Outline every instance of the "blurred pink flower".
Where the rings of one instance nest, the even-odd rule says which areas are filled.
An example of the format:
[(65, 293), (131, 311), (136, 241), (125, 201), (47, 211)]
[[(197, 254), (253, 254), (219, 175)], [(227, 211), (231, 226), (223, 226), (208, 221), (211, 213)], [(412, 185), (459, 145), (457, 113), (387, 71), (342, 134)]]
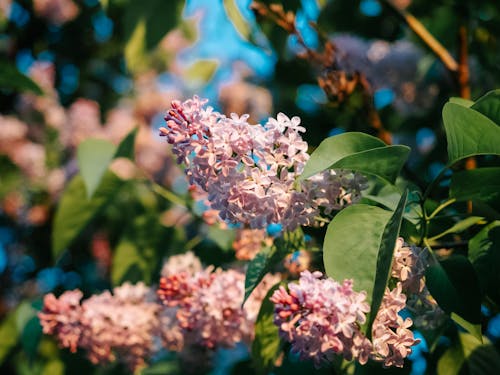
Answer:
[(79, 14), (79, 9), (77, 5), (71, 0), (33, 0), (33, 5), (35, 12), (39, 17), (47, 19), (51, 23), (57, 25), (61, 25), (75, 18)]

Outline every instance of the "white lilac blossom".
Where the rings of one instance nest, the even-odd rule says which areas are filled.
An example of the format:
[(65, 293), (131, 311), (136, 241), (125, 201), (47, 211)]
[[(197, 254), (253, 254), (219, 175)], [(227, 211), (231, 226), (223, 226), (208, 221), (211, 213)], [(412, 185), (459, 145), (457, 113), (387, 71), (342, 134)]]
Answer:
[(271, 299), (275, 306), (275, 324), (279, 326), (280, 335), (292, 344), (292, 351), (298, 354), (301, 359), (310, 359), (318, 367), (333, 360), (334, 355), (340, 355), (348, 360), (355, 360), (364, 365), (370, 359), (382, 361), (385, 367), (394, 366), (402, 367), (404, 359), (411, 353), (411, 347), (418, 342), (408, 328), (412, 323), (411, 319), (403, 320), (398, 314), (405, 306), (406, 297), (401, 292), (401, 283), (392, 291), (386, 290), (379, 310), (373, 324), (371, 342), (361, 331), (361, 327), (366, 321), (366, 314), (370, 309), (366, 301), (366, 292), (354, 292), (352, 279), (339, 283), (330, 278), (324, 278), (321, 272), (303, 271), (298, 283), (290, 283), (288, 287), (289, 291), (282, 287), (275, 291)]
[(219, 211), (219, 216), (225, 221), (249, 225), (252, 229), (263, 229), (273, 223), (280, 223), (286, 231), (301, 225), (312, 225), (316, 223), (315, 218), (324, 214), (328, 215), (334, 210), (338, 210), (358, 199), (360, 190), (364, 188), (364, 180), (361, 176), (347, 172), (340, 174), (330, 169), (303, 182), (297, 182), (309, 157), (307, 153), (308, 145), (299, 134), (306, 129), (301, 126), (299, 116), (290, 118), (280, 112), (276, 119), (270, 117), (266, 124), (248, 124), (248, 115), (227, 117), (205, 105), (207, 101), (196, 96), (183, 102), (173, 101), (166, 117), (166, 126), (160, 129), (160, 135), (165, 136), (172, 147), (178, 163), (184, 163), (189, 182), (196, 185), (206, 192), (212, 209)]
[(44, 333), (54, 335), (61, 346), (69, 348), (73, 352), (80, 348), (85, 350), (90, 361), (96, 364), (110, 362), (118, 358), (126, 364), (130, 370), (134, 371), (144, 366), (146, 360), (153, 354), (154, 344), (153, 335), (161, 329), (158, 317), (161, 306), (155, 302), (154, 293), (142, 283), (134, 285), (127, 283), (113, 289), (113, 294), (107, 291), (91, 297), (80, 304), (83, 294), (78, 290), (64, 292), (58, 299), (52, 294), (45, 295), (43, 310), (38, 314)]

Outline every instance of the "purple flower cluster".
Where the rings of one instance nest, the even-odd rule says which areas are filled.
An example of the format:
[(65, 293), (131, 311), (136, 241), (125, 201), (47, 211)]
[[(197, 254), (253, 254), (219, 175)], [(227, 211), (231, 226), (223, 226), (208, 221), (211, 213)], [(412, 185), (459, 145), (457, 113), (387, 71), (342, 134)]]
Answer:
[(161, 306), (155, 302), (154, 295), (142, 282), (135, 285), (126, 283), (121, 286), (114, 288), (112, 295), (109, 291), (91, 297), (80, 304), (83, 294), (78, 290), (64, 292), (58, 299), (52, 293), (45, 296), (43, 309), (38, 315), (45, 334), (54, 335), (62, 347), (68, 347), (73, 353), (79, 348), (86, 350), (88, 358), (94, 363), (105, 363), (113, 361), (118, 357), (128, 366), (131, 371), (135, 371), (145, 365), (145, 360), (151, 356), (154, 348), (153, 334), (160, 329), (158, 315)]
[(328, 170), (301, 183), (296, 181), (309, 157), (307, 151), (308, 145), (299, 134), (306, 129), (300, 125), (300, 117), (289, 118), (280, 112), (276, 119), (271, 118), (263, 125), (252, 125), (247, 122), (249, 115), (227, 117), (205, 105), (207, 101), (196, 96), (183, 102), (173, 101), (166, 117), (166, 127), (160, 128), (160, 133), (172, 144), (178, 163), (184, 163), (189, 182), (198, 186), (207, 193), (211, 208), (219, 211), (219, 216), (224, 220), (235, 223), (247, 224), (252, 228), (264, 228), (273, 223), (280, 223), (284, 229), (294, 229), (300, 225), (312, 225), (322, 213), (329, 214), (358, 199), (360, 190), (364, 187), (364, 179), (352, 173), (339, 174), (332, 170)]
[(411, 347), (418, 342), (408, 328), (412, 323), (411, 319), (403, 320), (398, 313), (405, 307), (406, 297), (402, 292), (401, 282), (393, 291), (386, 290), (382, 303), (373, 324), (371, 341), (361, 332), (361, 327), (366, 321), (366, 314), (370, 309), (366, 301), (366, 292), (354, 292), (352, 280), (344, 280), (342, 285), (330, 278), (324, 278), (321, 272), (303, 271), (298, 283), (290, 283), (287, 290), (283, 287), (274, 292), (271, 300), (275, 305), (275, 323), (280, 327), (280, 335), (292, 344), (292, 351), (298, 353), (301, 359), (311, 359), (318, 368), (323, 363), (332, 361), (334, 355), (340, 355), (349, 360), (356, 360), (363, 365), (370, 359), (383, 362), (386, 367), (393, 366), (402, 367), (404, 359), (411, 353)]

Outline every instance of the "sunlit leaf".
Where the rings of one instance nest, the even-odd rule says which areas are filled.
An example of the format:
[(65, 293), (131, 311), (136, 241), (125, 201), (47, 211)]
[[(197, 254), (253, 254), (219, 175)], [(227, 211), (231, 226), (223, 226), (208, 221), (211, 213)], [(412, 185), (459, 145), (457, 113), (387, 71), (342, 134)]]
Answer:
[(140, 128), (136, 127), (130, 131), (120, 143), (114, 155), (114, 158), (118, 158), (122, 157), (127, 158), (133, 161), (135, 156), (134, 150), (135, 140), (139, 129)]
[(410, 149), (406, 146), (399, 145), (391, 146), (387, 146), (379, 139), (363, 133), (351, 132), (330, 137), (324, 140), (312, 154), (309, 160), (306, 164), (303, 172), (300, 178), (305, 179), (313, 175), (326, 169), (350, 169), (364, 173), (376, 175), (394, 184), (396, 178), (405, 162), (408, 156)]
[(116, 151), (116, 147), (111, 142), (100, 139), (87, 139), (80, 144), (77, 151), (77, 158), (81, 176), (85, 184), (87, 194), (87, 198), (91, 198), (93, 194), (99, 185), (101, 179), (108, 167)]
[(236, 0), (223, 0), (223, 5), (227, 15), (229, 19), (235, 28), (242, 38), (249, 40), (251, 36), (251, 28), (248, 21), (243, 16), (240, 11)]
[(500, 127), (487, 117), (473, 109), (464, 107), (458, 104), (452, 103), (446, 103), (443, 109), (443, 120), (446, 132), (448, 147), (449, 166), (460, 160), (471, 156), (489, 154), (500, 155)]
[(5, 317), (0, 324), (0, 365), (4, 361), (9, 354), (11, 350), (15, 347), (18, 342), (20, 333), (17, 327), (16, 320), (16, 310), (14, 310)]
[(443, 232), (437, 235), (432, 237), (433, 240), (436, 240), (448, 234), (455, 233), (460, 233), (474, 225), (479, 224), (484, 221), (484, 217), (470, 216), (456, 223), (451, 227)]
[(184, 76), (187, 80), (196, 82), (205, 83), (211, 80), (219, 64), (218, 60), (198, 60), (186, 69)]
[(123, 186), (124, 182), (111, 172), (107, 171), (104, 175), (99, 186), (90, 200), (87, 197), (85, 185), (81, 175), (76, 175), (67, 186), (61, 198), (56, 211), (54, 220), (52, 238), (52, 248), (54, 258), (57, 258), (76, 238), (81, 232), (91, 221), (112, 199), (120, 188)]
[(474, 101), (467, 99), (466, 99), (459, 97), (451, 97), (449, 100), (450, 103), (458, 104), (459, 105), (469, 108), (474, 104)]
[(119, 285), (126, 281), (137, 282), (145, 279), (146, 274), (148, 270), (148, 265), (141, 255), (140, 251), (135, 243), (127, 238), (123, 238), (119, 243), (114, 253), (111, 271), (111, 280), (113, 285)]

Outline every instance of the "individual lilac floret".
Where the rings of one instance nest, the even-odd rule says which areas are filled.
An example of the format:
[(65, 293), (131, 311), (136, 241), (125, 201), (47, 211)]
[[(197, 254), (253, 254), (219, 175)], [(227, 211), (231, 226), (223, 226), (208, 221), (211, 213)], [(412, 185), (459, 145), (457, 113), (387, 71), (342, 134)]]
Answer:
[(318, 368), (323, 363), (331, 362), (336, 353), (348, 360), (355, 360), (364, 365), (370, 358), (379, 361), (383, 361), (385, 367), (394, 366), (402, 367), (404, 359), (411, 353), (411, 347), (417, 343), (411, 331), (407, 329), (412, 323), (411, 319), (404, 320), (397, 314), (405, 305), (406, 298), (401, 292), (401, 283), (392, 291), (386, 290), (381, 307), (375, 319), (372, 331), (373, 341), (368, 340), (359, 328), (366, 322), (366, 314), (370, 309), (366, 301), (366, 292), (354, 292), (352, 280), (346, 280), (341, 284), (329, 278), (323, 278), (322, 272), (303, 271), (298, 282), (288, 284), (289, 292), (283, 287), (274, 292), (271, 300), (275, 305), (275, 323), (280, 327), (280, 335), (292, 344), (292, 351), (298, 353), (301, 359), (311, 359)]
[(263, 125), (252, 125), (247, 122), (248, 115), (228, 117), (206, 106), (207, 100), (194, 97), (183, 102), (173, 101), (166, 117), (166, 127), (160, 128), (160, 133), (172, 144), (178, 163), (184, 163), (189, 182), (198, 186), (207, 193), (211, 208), (217, 210), (222, 219), (230, 222), (247, 224), (254, 229), (263, 229), (273, 223), (280, 223), (286, 231), (301, 225), (314, 225), (316, 217), (338, 210), (358, 199), (360, 190), (364, 188), (364, 179), (352, 173), (339, 174), (332, 170), (328, 170), (301, 183), (297, 181), (309, 157), (307, 153), (308, 144), (302, 140), (300, 133), (305, 131), (298, 117), (289, 118), (281, 112), (276, 119), (271, 118)]

